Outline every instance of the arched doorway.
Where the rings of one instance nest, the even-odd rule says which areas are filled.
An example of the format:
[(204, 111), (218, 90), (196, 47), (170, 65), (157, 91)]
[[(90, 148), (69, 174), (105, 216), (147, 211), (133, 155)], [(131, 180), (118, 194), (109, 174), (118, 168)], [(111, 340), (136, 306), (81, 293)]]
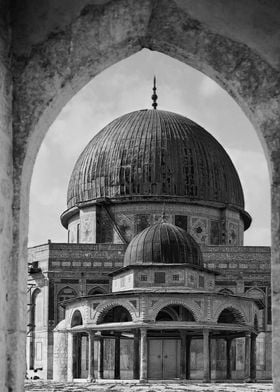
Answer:
[(180, 304), (171, 304), (160, 309), (155, 318), (155, 322), (161, 325), (161, 329), (151, 330), (148, 333), (148, 379), (159, 379), (166, 380), (180, 378), (190, 378), (190, 366), (191, 344), (191, 335), (185, 331), (176, 326), (176, 322), (195, 322), (195, 318), (192, 312), (187, 308)]
[[(6, 233), (10, 240), (8, 251), (13, 253), (13, 261), (11, 271), (17, 266), (11, 276), (17, 275), (18, 285), (13, 285), (8, 289), (10, 301), (7, 321), (7, 325), (14, 325), (9, 348), (5, 350), (11, 360), (9, 365), (13, 370), (19, 367), (20, 359), (14, 357), (13, 338), (20, 335), (17, 330), (23, 322), (24, 317), (15, 319), (14, 313), (18, 315), (24, 304), (22, 297), (25, 287), (19, 276), (24, 276), (26, 249), (28, 194), (31, 173), (36, 152), (48, 126), (65, 102), (92, 77), (110, 64), (144, 47), (163, 51), (203, 71), (220, 82), (234, 97), (266, 140), (266, 151), (273, 164), (272, 182), (273, 186), (273, 213), (275, 220), (273, 225), (274, 235), (273, 260), (276, 264), (278, 252), (278, 238), (279, 228), (278, 211), (279, 181), (277, 152), (279, 144), (277, 131), (279, 127), (278, 120), (279, 103), (277, 93), (278, 76), (267, 56), (250, 44), (251, 40), (239, 40), (222, 29), (219, 36), (211, 23), (203, 23), (204, 19), (195, 7), (179, 9), (176, 2), (165, 2), (165, 7), (147, 1), (143, 9), (135, 4), (135, 10), (128, 7), (127, 14), (120, 2), (104, 6), (104, 13), (95, 13), (95, 8), (91, 6), (83, 10), (77, 19), (75, 28), (70, 29), (70, 35), (61, 26), (60, 34), (44, 34), (39, 48), (33, 50), (31, 58), (21, 57), (15, 67), (21, 70), (15, 78), (14, 134), (15, 138), (14, 151), (19, 151), (15, 160), (14, 182), (15, 190), (13, 222), (10, 205), (9, 227), (14, 227), (14, 244), (12, 248), (11, 230), (7, 228)], [(102, 19), (102, 15), (106, 15), (107, 20), (116, 20), (115, 13), (119, 12), (117, 20), (120, 26), (112, 31), (107, 42), (103, 44), (101, 53), (92, 45), (77, 45), (77, 36), (82, 43), (87, 42), (86, 35), (102, 37), (102, 24), (91, 22), (98, 18)], [(22, 384), (23, 367), (9, 383)], [(89, 25), (89, 20), (95, 28), (101, 29), (96, 36), (92, 28), (84, 28)], [(279, 273), (275, 272), (274, 284), (277, 289), (279, 279)], [(279, 320), (274, 316), (276, 333), (279, 328)], [(60, 47), (59, 56), (62, 61), (58, 61), (56, 48)], [(23, 337), (19, 338), (20, 346), (23, 351)], [(49, 81), (42, 86), (37, 80)], [(25, 136), (30, 131), (29, 145)], [(123, 15), (130, 17), (123, 23)], [(83, 49), (87, 51), (84, 56), (80, 56)], [(31, 106), (24, 108), (26, 100)], [(32, 113), (32, 119), (25, 113)], [(78, 26), (83, 26), (83, 34)], [(78, 54), (81, 62), (76, 62)], [(43, 60), (46, 55), (49, 62)], [(75, 38), (73, 31), (78, 32)], [(165, 23), (170, 20), (174, 23)]]
[[(97, 356), (99, 362), (99, 366), (102, 370), (102, 378), (109, 379), (131, 379), (135, 378), (135, 373), (134, 358), (139, 355), (138, 352), (135, 352), (134, 335), (133, 331), (129, 328), (126, 330), (122, 329), (125, 324), (131, 322), (132, 318), (130, 313), (123, 305), (115, 305), (103, 311), (97, 319), (97, 324), (103, 326), (102, 331), (97, 339), (98, 343), (96, 347)], [(105, 329), (106, 324), (108, 324), (112, 327)]]
[[(73, 352), (72, 350), (73, 357), (72, 361), (73, 361), (73, 379), (88, 378), (88, 334), (84, 332), (74, 332), (73, 335)], [(80, 311), (76, 309), (72, 316), (71, 323), (71, 328), (83, 325), (83, 319)]]

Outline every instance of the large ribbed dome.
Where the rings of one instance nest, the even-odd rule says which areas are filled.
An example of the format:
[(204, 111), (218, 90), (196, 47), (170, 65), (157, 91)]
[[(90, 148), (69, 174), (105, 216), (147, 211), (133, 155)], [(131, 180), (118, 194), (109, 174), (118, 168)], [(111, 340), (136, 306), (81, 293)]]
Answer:
[(124, 258), (124, 266), (136, 264), (154, 263), (167, 264), (180, 263), (203, 266), (202, 256), (199, 246), (189, 233), (184, 230), (172, 224), (165, 222), (160, 222), (145, 229), (133, 238), (126, 250)]
[(221, 145), (204, 129), (189, 119), (177, 114), (165, 111), (155, 110), (142, 110), (129, 113), (115, 120), (109, 124), (92, 139), (80, 156), (74, 168), (70, 181), (68, 191), (68, 208), (84, 202), (94, 201), (99, 198), (107, 197), (117, 201), (128, 200), (156, 200), (162, 198), (170, 198), (184, 201), (217, 202), (231, 205), (243, 210), (244, 206), (243, 192), (238, 175), (228, 155)]

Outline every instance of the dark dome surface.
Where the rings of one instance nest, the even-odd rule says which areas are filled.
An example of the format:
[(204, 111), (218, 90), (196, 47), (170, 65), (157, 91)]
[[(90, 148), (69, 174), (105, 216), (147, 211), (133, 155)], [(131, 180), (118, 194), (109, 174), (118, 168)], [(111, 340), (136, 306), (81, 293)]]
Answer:
[(136, 200), (156, 200), (161, 198), (184, 201), (216, 202), (232, 205), (240, 209), (244, 209), (244, 199), (241, 184), (237, 173), (228, 155), (222, 146), (205, 130), (197, 124), (187, 118), (171, 112), (156, 110), (140, 110), (120, 117), (110, 123), (91, 140), (78, 159), (71, 176), (68, 189), (67, 201), (68, 209), (79, 203), (87, 202), (106, 197), (117, 201)]
[(159, 263), (163, 264), (180, 263), (203, 266), (202, 256), (199, 246), (189, 233), (184, 230), (172, 224), (164, 222), (160, 222), (145, 229), (134, 237), (127, 247), (124, 258), (124, 266), (136, 264), (154, 263), (158, 264)]

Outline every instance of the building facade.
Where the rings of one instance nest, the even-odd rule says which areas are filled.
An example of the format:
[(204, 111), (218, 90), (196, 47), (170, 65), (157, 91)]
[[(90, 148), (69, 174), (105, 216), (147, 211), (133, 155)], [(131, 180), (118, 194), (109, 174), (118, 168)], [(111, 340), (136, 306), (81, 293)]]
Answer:
[(114, 379), (204, 379), (227, 380), (271, 379), (271, 327), (270, 248), (243, 246), (243, 233), (250, 227), (251, 217), (245, 210), (243, 192), (238, 175), (229, 157), (221, 145), (205, 130), (187, 118), (173, 113), (157, 110), (154, 95), (154, 110), (142, 110), (124, 115), (109, 124), (93, 138), (78, 159), (69, 182), (67, 210), (61, 215), (61, 222), (68, 231), (68, 244), (50, 243), (29, 249), (30, 268), (27, 349), (27, 369), (30, 375), (35, 371), (39, 377), (61, 380), (107, 378)]

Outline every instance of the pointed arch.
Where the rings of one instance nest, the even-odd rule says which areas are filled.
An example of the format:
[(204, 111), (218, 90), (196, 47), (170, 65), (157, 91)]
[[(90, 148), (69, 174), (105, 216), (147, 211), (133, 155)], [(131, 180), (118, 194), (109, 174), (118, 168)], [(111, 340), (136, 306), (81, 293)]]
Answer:
[(242, 324), (242, 325), (246, 324), (245, 318), (243, 314), (236, 308), (232, 306), (227, 306), (229, 307), (225, 307), (219, 314), (217, 319), (217, 323), (223, 323), (228, 324), (226, 323), (235, 324)]
[(99, 286), (95, 286), (93, 287), (88, 291), (88, 295), (104, 294), (106, 294), (106, 290), (103, 287)]
[(83, 325), (83, 318), (81, 313), (80, 310), (75, 310), (72, 315), (71, 320), (71, 325), (70, 323), (71, 328), (74, 327), (81, 325)]
[(127, 322), (132, 321), (132, 317), (128, 309), (127, 309), (122, 305), (117, 305), (113, 306), (103, 310), (103, 311), (99, 316), (97, 320), (97, 324), (120, 322)]
[(70, 286), (68, 285), (62, 288), (61, 288), (57, 295), (57, 323), (58, 323), (65, 318), (65, 308), (60, 304), (64, 301), (73, 298), (77, 297), (77, 291)]
[(187, 307), (180, 304), (179, 305), (173, 304), (164, 307), (160, 309), (155, 318), (155, 321), (187, 321), (185, 322), (191, 321), (195, 321), (195, 318), (192, 311), (187, 308)]

